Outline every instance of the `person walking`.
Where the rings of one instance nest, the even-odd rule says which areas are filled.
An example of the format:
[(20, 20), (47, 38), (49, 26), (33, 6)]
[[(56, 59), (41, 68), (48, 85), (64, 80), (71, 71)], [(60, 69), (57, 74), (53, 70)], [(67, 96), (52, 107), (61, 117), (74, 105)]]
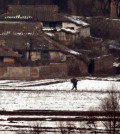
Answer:
[(73, 84), (72, 91), (73, 89), (77, 90), (77, 84), (78, 80), (74, 78), (73, 79), (72, 77), (71, 82)]

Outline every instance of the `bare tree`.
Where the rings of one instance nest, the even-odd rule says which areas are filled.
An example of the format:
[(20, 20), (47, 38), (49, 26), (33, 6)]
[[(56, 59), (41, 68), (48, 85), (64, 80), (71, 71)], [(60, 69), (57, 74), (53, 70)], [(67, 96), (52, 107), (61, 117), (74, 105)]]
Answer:
[(120, 129), (119, 130), (120, 125), (118, 121), (116, 121), (117, 116), (116, 115), (116, 111), (117, 113), (120, 109), (119, 102), (120, 98), (120, 94), (116, 92), (115, 91), (115, 87), (112, 87), (112, 89), (108, 91), (107, 97), (104, 98), (101, 102), (101, 103), (100, 107), (102, 111), (106, 112), (108, 116), (106, 117), (110, 120), (103, 122), (103, 123), (106, 129), (107, 130), (108, 130), (110, 134), (117, 134)]
[(41, 134), (42, 133), (41, 124), (35, 124), (37, 125), (33, 126), (26, 130), (18, 131), (18, 133), (16, 134)]
[(111, 0), (99, 0), (101, 4), (101, 9), (104, 15), (109, 15), (110, 13), (111, 4)]
[(75, 129), (75, 126), (70, 122), (66, 122), (66, 124), (65, 124), (62, 122), (61, 121), (59, 126), (60, 130), (60, 133), (63, 134), (71, 134), (73, 129)]
[(116, 7), (116, 9), (117, 17), (120, 18), (120, 0), (114, 0)]

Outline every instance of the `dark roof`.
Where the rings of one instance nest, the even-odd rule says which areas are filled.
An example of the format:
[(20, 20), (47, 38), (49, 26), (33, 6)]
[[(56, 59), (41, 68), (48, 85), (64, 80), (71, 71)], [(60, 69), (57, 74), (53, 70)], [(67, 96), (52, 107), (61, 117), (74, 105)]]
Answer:
[(3, 36), (7, 35), (5, 36), (12, 35), (20, 36), (24, 36), (28, 35), (29, 36), (33, 35), (37, 35), (41, 33), (42, 32), (41, 28), (41, 24), (37, 22), (38, 23), (32, 23), (28, 22), (30, 23), (24, 22), (13, 22), (1, 21), (0, 24), (0, 36), (4, 35)]
[(49, 36), (49, 39), (47, 34), (43, 34), (45, 35), (41, 35), (45, 37), (43, 38), (47, 38), (46, 39), (49, 43), (53, 42), (51, 43), (56, 47), (60, 49), (60, 51), (61, 51), (67, 54), (72, 55), (78, 58), (78, 59), (83, 61), (84, 63), (89, 64), (89, 60), (87, 56), (74, 50), (69, 48), (62, 44), (60, 43), (62, 42), (60, 42), (54, 38), (50, 38)]
[(2, 47), (0, 47), (0, 57), (13, 57), (16, 58), (21, 56), (13, 51), (6, 49)]
[(16, 49), (19, 50), (23, 50), (27, 48), (27, 44), (26, 46), (27, 42), (29, 42), (29, 39), (25, 36), (26, 37), (20, 36), (0, 36), (0, 40), (3, 42), (2, 46), (6, 48), (16, 50)]
[(3, 20), (22, 20), (20, 21), (24, 20), (29, 21), (27, 20), (31, 21), (29, 20), (34, 21), (53, 21), (51, 22), (58, 21), (67, 21), (68, 19), (64, 17), (61, 13), (58, 12), (58, 7), (55, 5), (37, 5), (39, 6), (27, 5), (28, 6), (24, 5), (12, 5), (10, 6), (9, 7), (8, 12), (0, 16), (0, 19)]
[(59, 9), (57, 5), (9, 5), (8, 7), (8, 11), (11, 12), (18, 12), (22, 10), (26, 10), (28, 12), (32, 10), (38, 11), (39, 12), (43, 11), (52, 12), (59, 12)]
[(26, 36), (22, 37), (24, 36), (0, 36), (0, 40), (3, 40), (0, 42), (3, 42), (1, 46), (2, 46), (8, 49), (17, 50), (24, 50), (24, 51), (28, 50), (37, 51), (35, 50), (40, 51), (46, 50), (51, 51), (60, 51), (66, 54), (69, 54), (77, 57), (81, 60), (82, 60), (86, 63), (88, 64), (89, 61), (88, 60), (83, 54), (75, 51), (63, 45), (59, 42), (50, 38), (49, 36), (43, 33), (41, 34), (40, 35), (35, 37), (35, 36), (30, 37)]
[(47, 37), (47, 38), (43, 36), (44, 34), (41, 29), (41, 27), (40, 23), (22, 22), (6, 22), (2, 21), (4, 22), (0, 22), (0, 46), (6, 47), (6, 48), (14, 50), (46, 50), (61, 50), (57, 47), (53, 46), (53, 41), (49, 42), (49, 37)]
[[(40, 27), (37, 24), (41, 25), (38, 23), (29, 23), (21, 22), (23, 23), (17, 22), (0, 22), (0, 31), (1, 33), (3, 32), (8, 33), (6, 32), (11, 32), (12, 34), (0, 34), (0, 46), (1, 46), (8, 49), (17, 50), (38, 50), (36, 51), (46, 50), (61, 51), (65, 53), (71, 54), (75, 56), (77, 56), (84, 59), (82, 55), (82, 54), (79, 53), (75, 51), (68, 48), (57, 41), (56, 41), (52, 39), (41, 31)], [(21, 35), (23, 34), (17, 35), (12, 33), (23, 32), (26, 31), (26, 33), (31, 32), (38, 32), (38, 34), (26, 35)]]
[(51, 44), (42, 34), (38, 36), (30, 36), (32, 37), (26, 36), (12, 36), (14, 35), (10, 36), (0, 36), (0, 39), (2, 43), (1, 43), (3, 47), (14, 50), (25, 50), (23, 51), (30, 50), (34, 51), (38, 50), (36, 51), (49, 50), (60, 50), (57, 46), (56, 48), (53, 44), (55, 43), (51, 42)]
[(50, 46), (52, 46), (42, 35), (43, 33), (41, 29), (41, 24), (38, 22), (35, 23), (31, 22), (8, 22), (2, 21), (4, 22), (0, 22), (0, 46), (6, 47), (6, 48), (14, 50), (42, 50), (49, 49), (53, 49), (55, 48)]

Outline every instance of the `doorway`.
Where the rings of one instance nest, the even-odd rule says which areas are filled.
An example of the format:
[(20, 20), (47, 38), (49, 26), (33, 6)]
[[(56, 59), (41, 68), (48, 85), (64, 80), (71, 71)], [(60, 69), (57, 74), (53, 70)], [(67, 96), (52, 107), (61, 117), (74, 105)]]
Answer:
[(95, 63), (94, 59), (90, 59), (90, 62), (88, 66), (88, 73), (90, 74), (94, 74), (95, 68)]

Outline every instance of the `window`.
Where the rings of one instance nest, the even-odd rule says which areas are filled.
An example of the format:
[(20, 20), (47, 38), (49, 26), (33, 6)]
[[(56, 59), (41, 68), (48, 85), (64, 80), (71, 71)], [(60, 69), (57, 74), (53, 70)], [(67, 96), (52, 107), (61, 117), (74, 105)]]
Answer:
[(50, 56), (49, 57), (49, 52), (46, 50), (45, 50), (41, 52), (41, 59), (47, 61), (45, 60), (49, 60)]
[(50, 22), (49, 25), (51, 28), (56, 28), (57, 24), (56, 22)]
[(44, 22), (43, 25), (43, 27), (46, 27), (49, 28), (47, 27), (52, 28), (56, 28), (57, 24), (57, 22)]
[(0, 62), (3, 62), (3, 57), (0, 57)]
[(66, 29), (69, 29), (74, 30), (76, 28), (72, 27), (66, 27)]

